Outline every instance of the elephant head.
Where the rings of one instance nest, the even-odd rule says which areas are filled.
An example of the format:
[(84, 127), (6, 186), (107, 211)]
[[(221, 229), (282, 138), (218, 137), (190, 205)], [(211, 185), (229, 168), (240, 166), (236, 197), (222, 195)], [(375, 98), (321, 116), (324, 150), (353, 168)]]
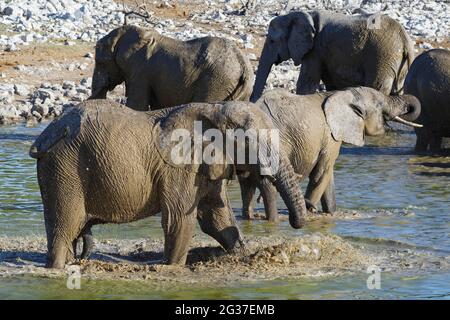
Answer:
[(255, 102), (262, 94), (268, 76), (273, 64), (276, 65), (291, 58), (293, 59), (295, 65), (301, 64), (304, 55), (310, 51), (313, 47), (315, 34), (316, 32), (313, 19), (311, 15), (305, 12), (291, 12), (289, 14), (277, 17), (271, 21), (261, 55), (256, 76), (256, 80), (250, 101)]
[(118, 85), (124, 81), (124, 76), (117, 63), (116, 58), (117, 47), (120, 40), (124, 35), (127, 32), (133, 27), (131, 26), (123, 26), (115, 29), (98, 41), (96, 45), (95, 58), (95, 65), (92, 82), (92, 93), (90, 99), (102, 99), (106, 98), (107, 92), (113, 90)]
[[(288, 209), (291, 227), (300, 228), (304, 223), (304, 216), (306, 212), (305, 201), (299, 187), (299, 181), (287, 157), (281, 150), (277, 148), (276, 141), (260, 139), (262, 130), (276, 130), (271, 120), (257, 106), (242, 102), (230, 102), (222, 104), (192, 104), (171, 109), (168, 115), (159, 120), (157, 149), (164, 160), (168, 164), (206, 176), (209, 180), (226, 179), (231, 179), (236, 172), (251, 172), (265, 182), (273, 183), (279, 192)], [(211, 140), (217, 148), (213, 153), (218, 157), (211, 161), (204, 157), (205, 153), (211, 146)], [(241, 139), (234, 135), (240, 129), (247, 134), (247, 138)], [(179, 146), (187, 147), (187, 152), (179, 158)], [(199, 142), (202, 147), (200, 154), (196, 154), (195, 143)], [(267, 164), (272, 165), (277, 162), (271, 172), (267, 171)], [(243, 149), (245, 157), (240, 159), (237, 153)], [(180, 140), (180, 133), (185, 134), (188, 138)], [(251, 155), (255, 155), (253, 163), (250, 159)], [(260, 152), (264, 148), (270, 152)]]
[(384, 134), (385, 130), (385, 121), (394, 121), (415, 127), (420, 127), (422, 126), (411, 122), (417, 118), (420, 113), (421, 107), (419, 100), (412, 95), (392, 96), (388, 96), (374, 89), (366, 87), (359, 87), (341, 91), (337, 91), (330, 94), (326, 99), (323, 106), (327, 121), (331, 131), (332, 135), (335, 140), (359, 146), (364, 145), (364, 135), (366, 134), (371, 136)]

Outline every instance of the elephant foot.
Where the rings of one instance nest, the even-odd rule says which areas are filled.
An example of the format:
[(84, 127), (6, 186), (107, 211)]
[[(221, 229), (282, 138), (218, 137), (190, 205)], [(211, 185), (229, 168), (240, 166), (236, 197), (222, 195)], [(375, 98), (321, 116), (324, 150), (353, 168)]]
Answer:
[(253, 220), (254, 218), (254, 212), (253, 210), (249, 210), (243, 209), (242, 214), (242, 218), (246, 220)]
[(312, 213), (316, 214), (318, 211), (317, 207), (312, 203), (311, 202), (310, 200), (305, 198), (305, 202), (307, 210), (311, 213)]
[(227, 250), (227, 253), (234, 255), (242, 255), (246, 254), (247, 250), (247, 248), (244, 240), (242, 239), (241, 239), (237, 241), (235, 245), (232, 249)]

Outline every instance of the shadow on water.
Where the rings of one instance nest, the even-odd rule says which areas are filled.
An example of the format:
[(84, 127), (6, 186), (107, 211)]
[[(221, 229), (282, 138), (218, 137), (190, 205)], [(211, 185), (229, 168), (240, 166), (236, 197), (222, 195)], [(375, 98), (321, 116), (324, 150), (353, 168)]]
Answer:
[(450, 177), (450, 149), (445, 149), (442, 153), (438, 155), (434, 154), (420, 154), (413, 158), (409, 159), (409, 164), (413, 173), (417, 175), (423, 176), (436, 177)]
[[(145, 250), (147, 251), (142, 251), (125, 254), (118, 253), (96, 252), (92, 253), (89, 259), (110, 263), (127, 263), (146, 264), (150, 265), (163, 263), (164, 259), (164, 255), (162, 251)], [(39, 252), (16, 250), (4, 250), (0, 252), (0, 262), (12, 264), (18, 267), (29, 265), (44, 266), (46, 262), (47, 253)], [(190, 249), (187, 256), (186, 265), (192, 265), (201, 262), (207, 262), (224, 255), (228, 253), (220, 246), (207, 246), (205, 247), (198, 247)]]
[(10, 134), (0, 134), (0, 140), (10, 140), (27, 141), (33, 141), (36, 139), (37, 135), (24, 134), (12, 133)]
[(342, 147), (340, 153), (342, 155), (369, 155), (367, 156), (374, 155), (393, 155), (391, 156), (400, 155), (415, 155), (413, 148), (407, 147)]
[(27, 265), (30, 263), (40, 265), (44, 265), (46, 261), (46, 254), (41, 252), (19, 251), (11, 251), (5, 250), (7, 251), (0, 251), (0, 261), (13, 263), (18, 266), (23, 265)]
[(450, 172), (428, 172), (425, 171), (421, 172), (415, 172), (415, 174), (423, 176), (434, 177), (450, 177)]

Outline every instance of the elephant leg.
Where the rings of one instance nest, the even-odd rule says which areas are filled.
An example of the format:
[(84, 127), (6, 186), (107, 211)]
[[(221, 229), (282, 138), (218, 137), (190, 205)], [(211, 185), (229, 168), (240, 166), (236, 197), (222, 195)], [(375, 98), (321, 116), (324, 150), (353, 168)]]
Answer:
[(430, 151), (433, 153), (439, 153), (443, 150), (441, 148), (442, 146), (442, 141), (444, 139), (440, 136), (435, 134), (431, 134), (430, 141)]
[(85, 260), (88, 259), (92, 252), (92, 250), (94, 246), (94, 240), (91, 229), (92, 227), (92, 223), (88, 221), (84, 227), (81, 232), (77, 239), (76, 238), (73, 242), (73, 247), (74, 257), (77, 258), (77, 249), (78, 243), (81, 239), (83, 244), (82, 251), (80, 258)]
[(334, 173), (332, 173), (332, 175), (327, 187), (321, 198), (322, 211), (326, 213), (334, 213), (336, 210), (336, 199), (335, 192), (334, 177)]
[(296, 93), (301, 95), (308, 94), (312, 94), (316, 92), (319, 88), (321, 77), (321, 69), (322, 67), (319, 59), (314, 57), (312, 54), (311, 56), (303, 60), (298, 80), (297, 82)]
[(88, 259), (90, 256), (92, 252), (92, 250), (94, 246), (94, 239), (91, 231), (89, 228), (89, 231), (83, 235), (83, 249), (81, 254), (80, 259)]
[(165, 207), (162, 211), (162, 224), (165, 237), (164, 252), (164, 259), (167, 264), (176, 265), (185, 265), (190, 243), (195, 231), (197, 213), (197, 209), (192, 209), (188, 212), (172, 211)]
[(63, 206), (60, 207), (57, 212), (57, 218), (55, 222), (52, 242), (50, 251), (49, 252), (47, 266), (51, 268), (64, 268), (65, 264), (75, 258), (73, 248), (73, 244), (82, 230), (85, 219), (84, 201), (66, 200)]
[(277, 191), (275, 186), (269, 181), (265, 179), (260, 183), (260, 190), (262, 194), (263, 199), (266, 213), (266, 219), (269, 221), (273, 222), (277, 222), (278, 220), (277, 197)]
[(232, 251), (239, 246), (243, 242), (241, 234), (236, 222), (233, 212), (230, 205), (226, 191), (226, 184), (223, 180), (218, 187), (222, 189), (217, 193), (210, 193), (200, 200), (198, 207), (198, 213), (197, 218), (203, 232), (209, 235), (219, 242), (224, 249), (228, 252)]
[(148, 111), (150, 108), (150, 92), (151, 90), (149, 86), (146, 81), (129, 81), (133, 83), (130, 86), (127, 82), (126, 89), (126, 93), (127, 101), (126, 105), (131, 108), (140, 111)]
[(239, 176), (238, 179), (239, 179), (242, 201), (243, 205), (242, 210), (242, 217), (245, 219), (253, 219), (254, 215), (254, 201), (253, 201), (256, 189), (256, 185), (253, 180), (251, 176), (249, 177), (245, 177)]
[(415, 151), (418, 152), (426, 152), (428, 148), (428, 146), (430, 142), (429, 134), (427, 129), (423, 128), (417, 129), (416, 127), (416, 142)]
[(80, 238), (81, 237), (83, 241), (83, 245), (82, 252), (80, 256), (80, 259), (84, 259), (84, 260), (88, 259), (92, 252), (92, 250), (94, 246), (94, 240), (91, 229), (92, 225), (92, 224), (88, 222), (83, 229), (81, 233), (81, 235), (76, 241), (74, 247), (74, 253), (75, 257), (77, 256), (76, 251), (76, 244)]
[(317, 205), (319, 201), (322, 197), (329, 185), (333, 174), (332, 165), (328, 160), (324, 159), (320, 159), (312, 171), (309, 176), (309, 181), (305, 195), (306, 204), (308, 209), (313, 212), (317, 211)]

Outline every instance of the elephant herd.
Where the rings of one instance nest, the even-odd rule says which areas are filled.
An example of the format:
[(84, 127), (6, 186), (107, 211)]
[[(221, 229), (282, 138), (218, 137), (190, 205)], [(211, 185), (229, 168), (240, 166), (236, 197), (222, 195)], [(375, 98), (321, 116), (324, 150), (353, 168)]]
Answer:
[[(92, 225), (107, 223), (126, 223), (161, 213), (161, 222), (165, 237), (164, 258), (168, 264), (184, 264), (197, 221), (202, 231), (214, 238), (228, 253), (238, 250), (244, 243), (227, 196), (228, 180), (237, 178), (240, 182), (244, 217), (252, 219), (255, 190), (260, 189), (268, 220), (278, 221), (276, 200), (278, 192), (287, 207), (291, 226), (298, 229), (304, 225), (307, 211), (316, 212), (320, 201), (322, 211), (332, 213), (336, 210), (333, 169), (342, 143), (363, 146), (365, 135), (382, 135), (387, 121), (395, 121), (414, 127), (417, 134), (416, 150), (438, 152), (441, 148), (442, 137), (450, 137), (450, 52), (442, 49), (431, 50), (414, 59), (413, 43), (400, 23), (384, 15), (363, 15), (350, 16), (324, 11), (290, 13), (273, 19), (270, 24), (255, 78), (251, 64), (243, 53), (231, 42), (222, 38), (207, 37), (186, 41), (178, 41), (136, 26), (125, 25), (114, 30), (97, 42), (91, 98), (80, 105), (68, 108), (44, 130), (31, 147), (30, 156), (37, 159), (37, 174), (43, 203), (48, 249), (48, 267), (62, 268), (76, 257), (77, 240), (83, 239), (82, 259), (88, 258), (93, 246)], [(258, 132), (273, 130), (279, 133), (278, 146), (258, 139), (258, 146), (245, 139), (233, 139), (233, 146), (257, 155), (253, 161), (238, 162), (227, 150), (215, 149), (213, 154), (228, 161), (176, 163), (173, 157), (178, 142), (171, 138), (180, 130), (192, 136), (200, 134), (200, 146), (207, 146), (214, 141), (203, 138), (211, 130), (227, 138), (230, 131)], [(289, 59), (302, 66), (295, 94), (279, 89), (263, 92), (271, 67)], [(127, 107), (106, 99), (107, 93), (125, 81)], [(277, 159), (277, 171), (265, 173), (268, 156), (257, 150), (263, 143)], [(184, 160), (197, 158), (189, 140)], [(299, 184), (306, 177), (310, 178), (305, 194), (301, 192)], [(322, 81), (327, 91), (318, 92)]]

